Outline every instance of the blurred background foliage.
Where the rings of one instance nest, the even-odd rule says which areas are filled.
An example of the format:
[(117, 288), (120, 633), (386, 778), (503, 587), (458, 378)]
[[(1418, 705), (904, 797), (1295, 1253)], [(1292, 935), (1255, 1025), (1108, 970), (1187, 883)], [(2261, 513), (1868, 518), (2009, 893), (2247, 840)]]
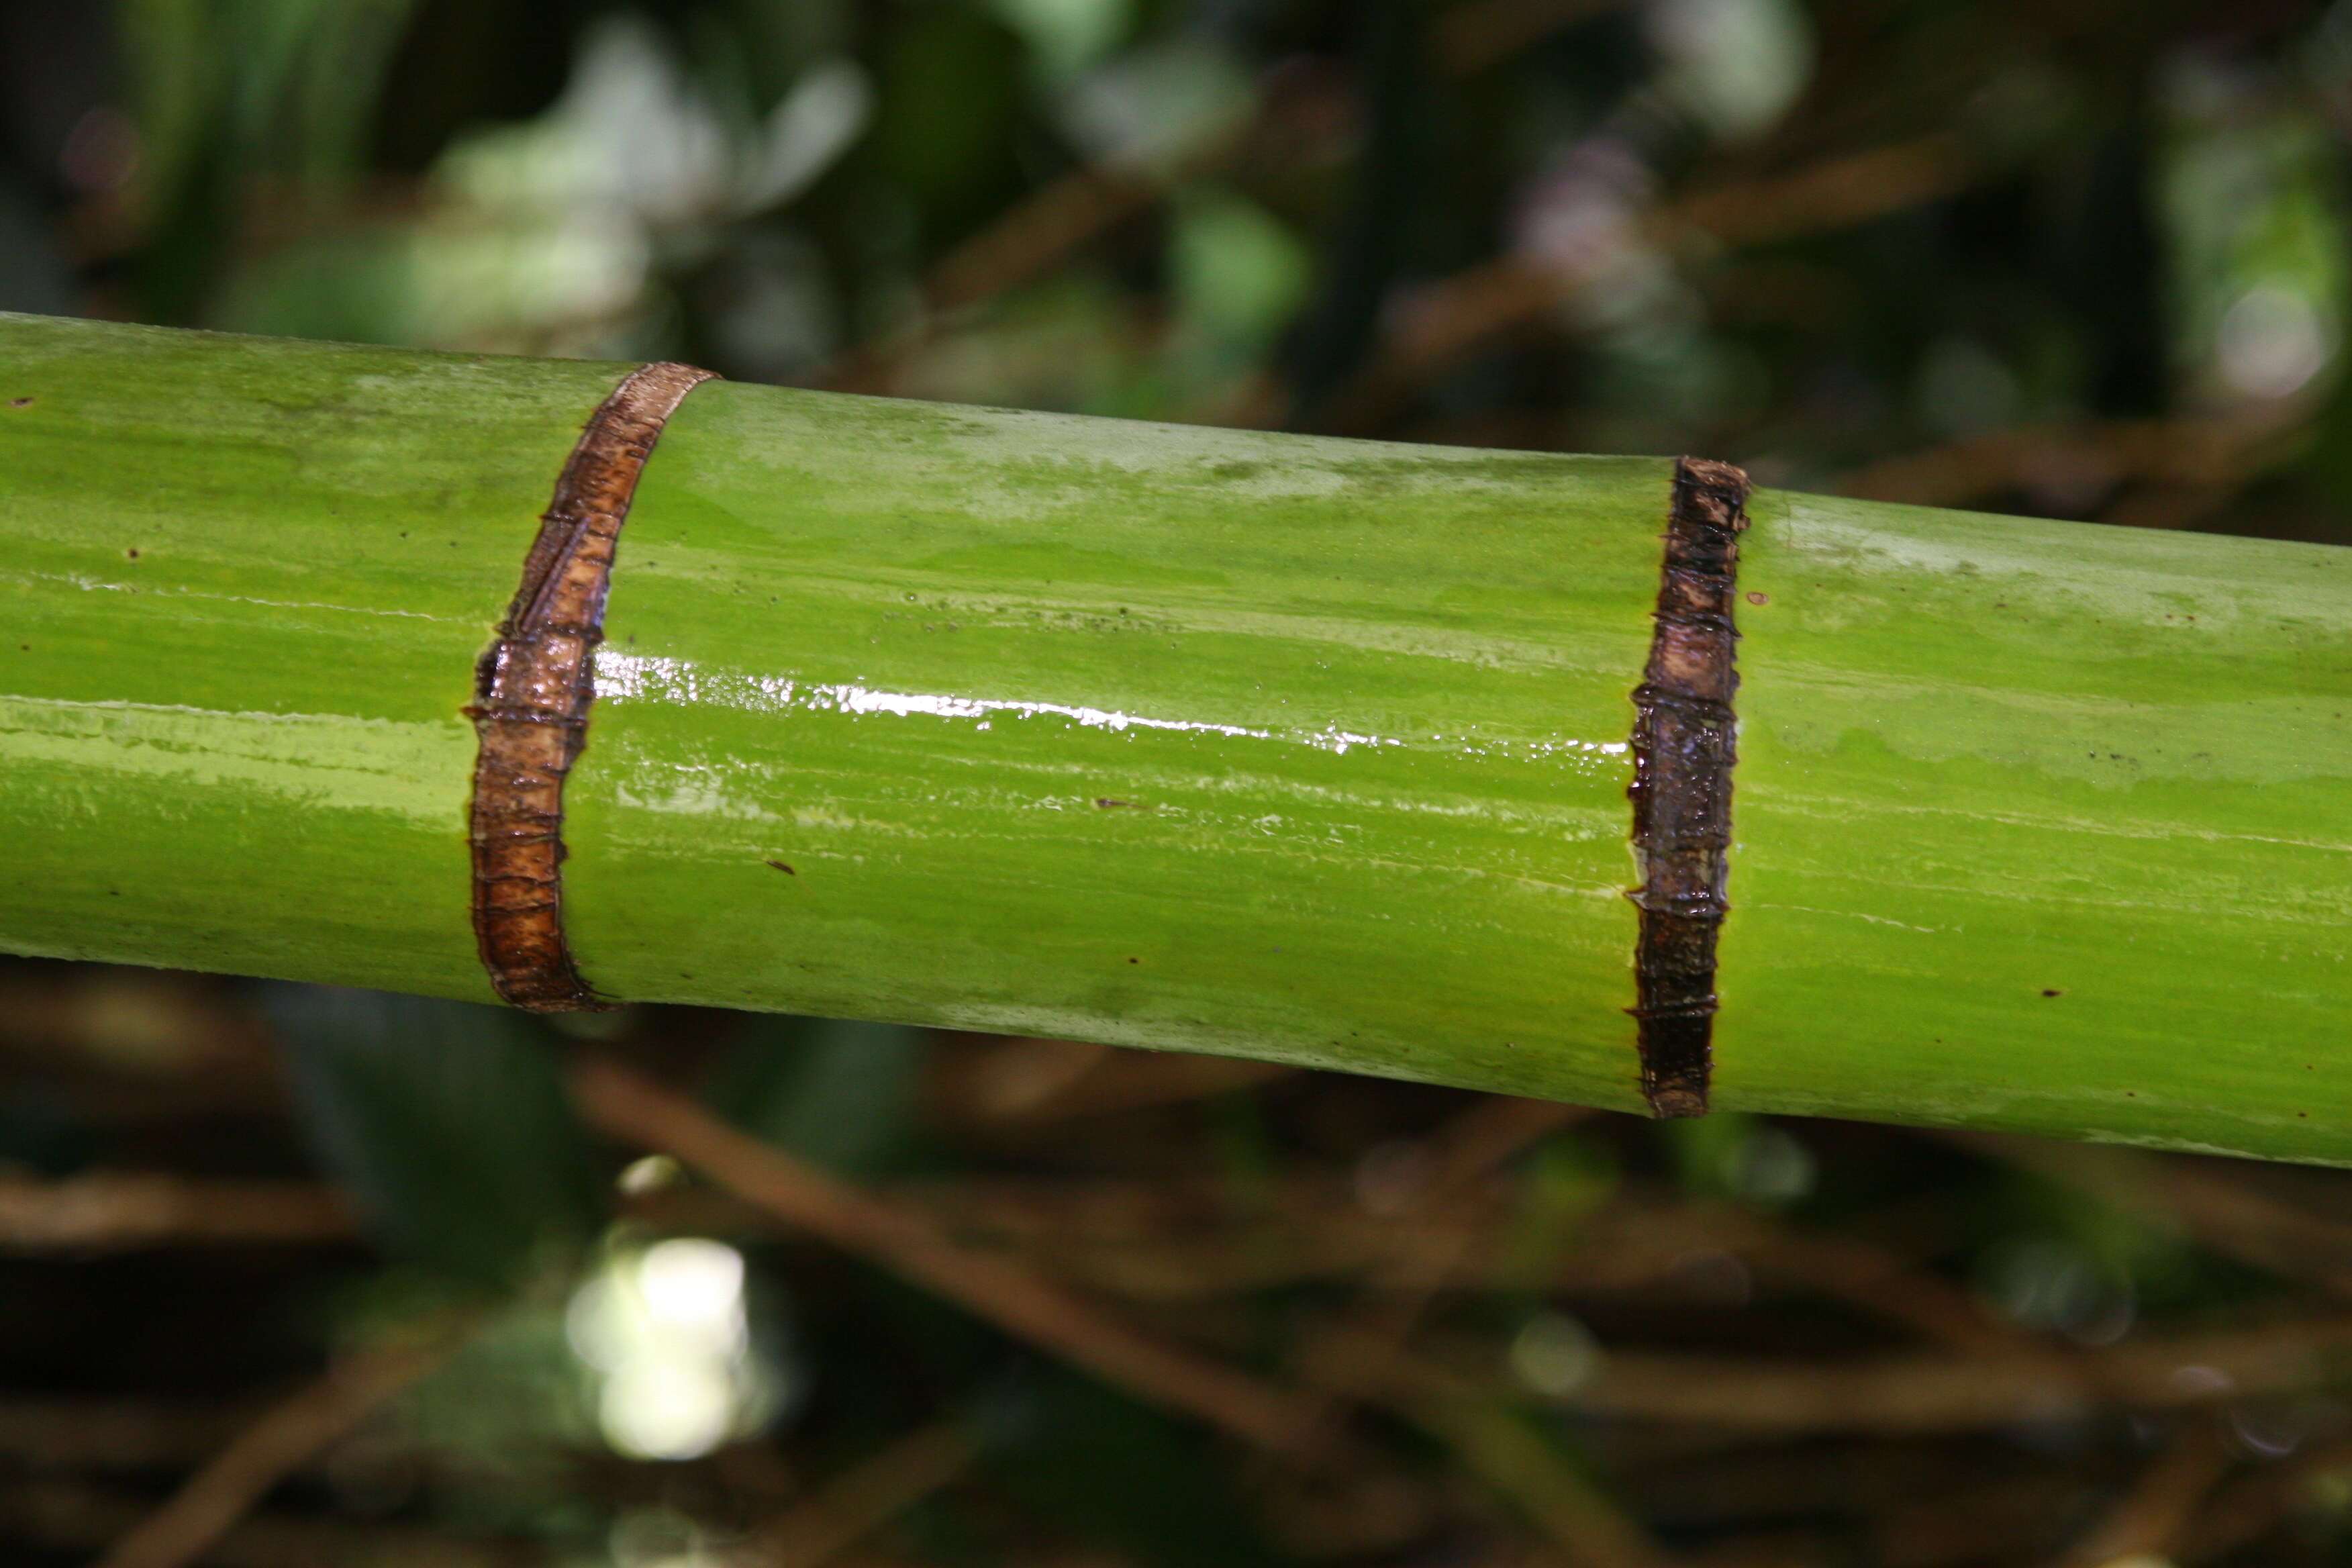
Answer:
[[(1846, 1565), (2337, 1563), (2352, 1552), (2352, 1190), (2337, 1173), (1738, 1116), (1669, 1125), (1232, 1061), (659, 1008), (547, 1025), (447, 1003), (13, 960), (0, 963), (0, 1539), (11, 1563), (751, 1565)], [(475, 351), (687, 359), (748, 379), (1111, 415), (1517, 447), (1709, 454), (1777, 483), (1901, 500), (2352, 543), (2352, 378), (2345, 377), (2352, 0), (0, 0), (0, 308)]]

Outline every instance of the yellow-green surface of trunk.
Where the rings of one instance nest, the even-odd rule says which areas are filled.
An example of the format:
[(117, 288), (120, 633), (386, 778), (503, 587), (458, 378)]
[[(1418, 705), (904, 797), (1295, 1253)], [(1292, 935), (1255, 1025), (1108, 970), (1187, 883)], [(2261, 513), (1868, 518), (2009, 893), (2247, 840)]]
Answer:
[[(1398, 446), (933, 405), (713, 382), (690, 394), (655, 448), (621, 539), (585, 750), (567, 785), (566, 922), (583, 973), (611, 997), (810, 1012), (1218, 1051), (1636, 1109), (1628, 743), (1655, 603), (1671, 462)], [(1716, 1041), (1717, 1105), (2053, 1132), (2352, 1163), (2352, 551), (1936, 512), (1766, 491), (1752, 498), (1739, 574), (1739, 754)], [(468, 912), (473, 681), (573, 439), (626, 365), (422, 354), (0, 316), (0, 948), (489, 999)]]

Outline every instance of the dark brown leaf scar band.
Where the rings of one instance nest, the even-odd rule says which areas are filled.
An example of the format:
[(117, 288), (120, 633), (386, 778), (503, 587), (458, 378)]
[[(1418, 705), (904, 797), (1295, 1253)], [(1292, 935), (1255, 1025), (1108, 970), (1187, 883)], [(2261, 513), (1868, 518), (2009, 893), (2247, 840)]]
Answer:
[(1720, 462), (1685, 458), (1676, 461), (1652, 647), (1643, 682), (1633, 692), (1633, 847), (1642, 886), (1628, 895), (1640, 910), (1635, 966), (1641, 1088), (1653, 1113), (1661, 1119), (1701, 1115), (1708, 1110), (1717, 938), (1724, 917), (1736, 729), (1732, 700), (1738, 687), (1734, 603), (1738, 540), (1749, 483), (1741, 469)]
[(474, 704), (467, 710), (479, 738), (470, 818), (474, 923), (480, 957), (497, 994), (515, 1006), (546, 1013), (605, 1007), (578, 972), (564, 931), (562, 879), (563, 783), (584, 743), (613, 560), (640, 474), (667, 422), (690, 390), (715, 374), (683, 363), (646, 364), (625, 377), (591, 416), (557, 481), (507, 616), (478, 665)]

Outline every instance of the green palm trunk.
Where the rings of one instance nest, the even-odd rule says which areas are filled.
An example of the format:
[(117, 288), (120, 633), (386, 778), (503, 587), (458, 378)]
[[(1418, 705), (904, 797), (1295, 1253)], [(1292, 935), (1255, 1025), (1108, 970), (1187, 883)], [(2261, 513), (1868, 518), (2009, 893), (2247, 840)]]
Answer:
[[(955, 408), (717, 383), (695, 389), (660, 438), (621, 539), (588, 743), (567, 788), (565, 919), (582, 973), (608, 996), (870, 1017), (1259, 1057), (1637, 1109), (1628, 743), (1656, 597), (1670, 463), (1396, 446)], [(1740, 752), (1716, 1037), (1717, 1106), (1986, 1126), (2352, 1163), (2352, 552), (1920, 510), (1761, 491), (1740, 566)], [(468, 912), (473, 679), (580, 426), (628, 367), (335, 347), (0, 317), (0, 948), (490, 999)]]

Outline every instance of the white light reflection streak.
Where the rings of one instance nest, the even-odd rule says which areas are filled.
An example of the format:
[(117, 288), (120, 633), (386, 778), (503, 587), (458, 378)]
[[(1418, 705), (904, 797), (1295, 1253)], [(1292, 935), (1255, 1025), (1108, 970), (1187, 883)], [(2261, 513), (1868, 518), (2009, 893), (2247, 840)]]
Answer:
[[(600, 649), (595, 656), (596, 697), (608, 702), (653, 701), (715, 705), (779, 715), (793, 711), (929, 716), (978, 721), (984, 730), (996, 716), (1065, 718), (1087, 727), (1119, 732), (1134, 730), (1196, 733), (1299, 743), (1343, 754), (1353, 747), (1395, 748), (1408, 745), (1406, 740), (1334, 729), (1290, 733), (1211, 721), (1168, 719), (1074, 704), (879, 690), (851, 683), (803, 682), (792, 678), (710, 670), (681, 659)], [(1536, 755), (1564, 752), (1600, 756), (1620, 756), (1628, 751), (1627, 743), (1551, 739), (1530, 744)], [(1473, 752), (1516, 749), (1507, 742), (1490, 746), (1472, 743), (1459, 749)]]

